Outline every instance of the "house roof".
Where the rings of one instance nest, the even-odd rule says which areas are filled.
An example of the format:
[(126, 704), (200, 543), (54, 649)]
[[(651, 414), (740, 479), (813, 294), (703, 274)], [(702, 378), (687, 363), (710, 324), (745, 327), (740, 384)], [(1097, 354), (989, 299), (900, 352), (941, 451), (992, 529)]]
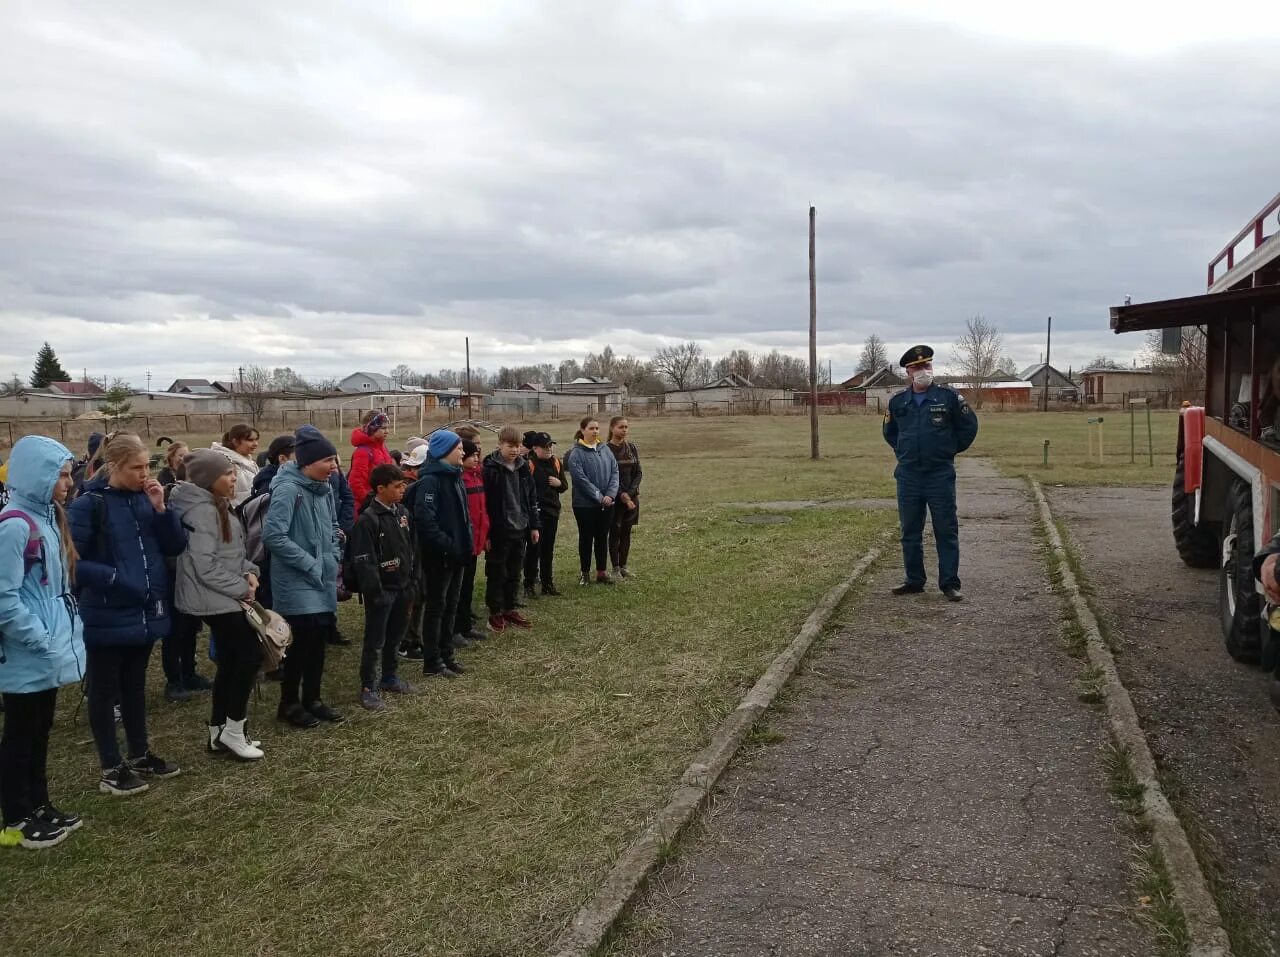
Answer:
[(48, 388), (53, 391), (65, 395), (105, 395), (105, 390), (95, 383), (88, 381), (62, 381), (49, 382)]
[(391, 378), (385, 374), (373, 372), (356, 371), (342, 379), (341, 382), (345, 383), (349, 380), (359, 377), (364, 377), (372, 381), (377, 389), (390, 391), (394, 387)]
[(905, 377), (900, 375), (890, 366), (885, 366), (884, 368), (877, 370), (862, 382), (857, 388), (861, 389), (898, 387), (907, 385)]

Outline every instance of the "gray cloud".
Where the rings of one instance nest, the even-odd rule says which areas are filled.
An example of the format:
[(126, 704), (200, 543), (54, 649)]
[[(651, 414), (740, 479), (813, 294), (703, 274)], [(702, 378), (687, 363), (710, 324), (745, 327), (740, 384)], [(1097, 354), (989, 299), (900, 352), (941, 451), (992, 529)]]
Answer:
[(515, 4), (504, 19), (444, 26), (412, 5), (377, 14), (346, 4), (132, 4), (120, 10), (50, 2), (0, 11), (0, 369), (27, 372), (36, 347), (50, 337), (68, 366), (140, 380), (143, 371), (226, 375), (239, 363), (288, 364), (313, 376), (406, 362), (426, 370), (457, 363), (467, 334), (479, 365), (548, 360), (603, 344), (644, 353), (673, 338), (803, 351), (807, 318), (806, 209), (819, 206), (822, 353), (847, 373), (870, 331), (903, 346), (920, 339), (945, 348), (965, 318), (979, 312), (998, 323), (1019, 363), (1035, 361), (1045, 315), (1054, 314), (1065, 364), (1141, 345), (1109, 336), (1105, 308), (1124, 297), (1155, 298), (1199, 291), (1206, 259), (1275, 189), (1277, 44), (1215, 45), (1135, 58), (1101, 49), (997, 40), (867, 14), (834, 19), (722, 13), (691, 19), (675, 4)]

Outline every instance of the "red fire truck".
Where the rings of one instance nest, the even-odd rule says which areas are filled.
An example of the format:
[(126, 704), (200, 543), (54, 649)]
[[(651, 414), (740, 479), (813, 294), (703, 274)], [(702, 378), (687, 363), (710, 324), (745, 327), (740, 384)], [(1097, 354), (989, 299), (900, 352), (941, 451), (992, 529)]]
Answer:
[(1111, 326), (1117, 333), (1161, 329), (1164, 352), (1178, 352), (1184, 333), (1203, 337), (1205, 356), (1205, 388), (1203, 404), (1182, 409), (1177, 444), (1177, 461), (1172, 488), (1173, 535), (1182, 560), (1191, 567), (1219, 569), (1219, 610), (1227, 651), (1237, 660), (1275, 667), (1279, 648), (1263, 614), (1264, 599), (1252, 571), (1252, 557), (1273, 534), (1280, 519), (1280, 320), (1280, 230), (1266, 233), (1266, 220), (1280, 209), (1278, 194), (1209, 262), (1205, 295), (1112, 307)]

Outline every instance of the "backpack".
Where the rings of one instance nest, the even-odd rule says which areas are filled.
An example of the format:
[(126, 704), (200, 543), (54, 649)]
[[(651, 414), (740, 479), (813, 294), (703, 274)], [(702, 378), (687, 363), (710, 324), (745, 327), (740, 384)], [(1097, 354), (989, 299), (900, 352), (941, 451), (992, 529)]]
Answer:
[(234, 510), (243, 526), (246, 555), (249, 561), (263, 569), (267, 556), (266, 548), (263, 539), (263, 526), (272, 494), (270, 490), (247, 500)]
[[(40, 584), (48, 586), (48, 578), (44, 542), (38, 527), (32, 518), (24, 512), (13, 510), (0, 514), (0, 523), (9, 520), (21, 520), (26, 523), (28, 530), (28, 538), (23, 550), (24, 576), (28, 574), (39, 564), (41, 571)], [(4, 664), (7, 660), (3, 650), (3, 635), (0, 633), (0, 664)]]

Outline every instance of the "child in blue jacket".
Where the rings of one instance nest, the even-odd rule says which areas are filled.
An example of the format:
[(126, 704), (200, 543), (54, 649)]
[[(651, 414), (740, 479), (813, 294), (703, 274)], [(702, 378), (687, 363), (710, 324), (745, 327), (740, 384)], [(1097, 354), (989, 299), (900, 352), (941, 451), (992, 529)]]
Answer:
[(0, 739), (0, 809), (3, 813), (0, 847), (39, 849), (56, 846), (82, 823), (78, 816), (58, 810), (50, 801), (46, 771), (48, 748), (59, 686), (77, 682), (83, 675), (84, 650), (81, 623), (70, 595), (77, 560), (62, 508), (73, 486), (74, 455), (56, 440), (41, 436), (21, 438), (14, 447), (8, 474), (9, 505), (0, 513), (0, 687), (5, 707), (3, 735)]

